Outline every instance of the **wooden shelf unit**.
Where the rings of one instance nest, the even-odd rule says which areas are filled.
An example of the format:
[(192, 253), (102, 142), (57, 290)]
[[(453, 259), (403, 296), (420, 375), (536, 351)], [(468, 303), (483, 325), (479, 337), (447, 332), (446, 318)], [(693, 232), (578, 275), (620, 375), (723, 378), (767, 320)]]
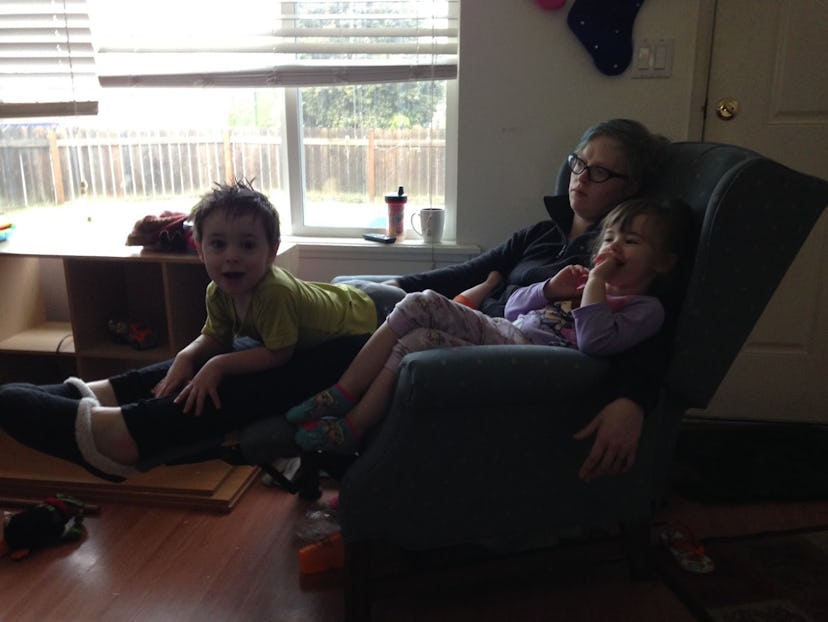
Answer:
[[(68, 356), (73, 357), (79, 376), (93, 378), (168, 359), (198, 335), (204, 321), (204, 292), (209, 279), (197, 257), (189, 254), (148, 253), (128, 247), (120, 255), (77, 256), (51, 256), (11, 246), (12, 252), (0, 247), (0, 280), (5, 291), (0, 301), (0, 353), (45, 356)], [(143, 321), (156, 332), (158, 344), (146, 350), (113, 341), (108, 329), (109, 319)]]

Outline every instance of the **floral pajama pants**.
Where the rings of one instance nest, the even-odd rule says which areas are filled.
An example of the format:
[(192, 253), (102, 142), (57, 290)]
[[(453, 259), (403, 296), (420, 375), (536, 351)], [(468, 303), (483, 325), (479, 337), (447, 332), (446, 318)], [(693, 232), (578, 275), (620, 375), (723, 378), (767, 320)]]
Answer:
[(400, 337), (384, 367), (397, 371), (403, 357), (410, 352), (474, 345), (532, 345), (531, 341), (506, 318), (494, 318), (455, 302), (431, 290), (407, 294), (395, 307), (387, 319), (390, 328)]

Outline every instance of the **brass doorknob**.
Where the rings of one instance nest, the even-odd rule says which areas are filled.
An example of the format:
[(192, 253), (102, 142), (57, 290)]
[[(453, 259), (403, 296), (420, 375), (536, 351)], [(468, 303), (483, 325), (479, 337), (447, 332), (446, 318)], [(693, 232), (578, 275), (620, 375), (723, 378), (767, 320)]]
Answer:
[(733, 119), (739, 113), (739, 102), (734, 98), (730, 97), (726, 97), (719, 100), (716, 105), (716, 113), (719, 118), (726, 121)]

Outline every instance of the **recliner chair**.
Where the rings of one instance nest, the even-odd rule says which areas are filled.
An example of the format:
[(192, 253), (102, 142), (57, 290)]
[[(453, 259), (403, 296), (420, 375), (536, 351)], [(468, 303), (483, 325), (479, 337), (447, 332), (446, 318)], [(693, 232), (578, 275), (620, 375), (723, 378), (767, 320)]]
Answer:
[[(673, 450), (683, 415), (688, 408), (706, 407), (763, 310), (828, 201), (828, 182), (793, 170), (749, 150), (722, 144), (685, 142), (669, 145), (651, 194), (680, 197), (691, 206), (700, 234), (658, 406), (646, 416), (636, 463), (629, 473), (584, 484), (576, 475), (592, 443), (572, 440), (572, 434), (598, 413), (590, 392), (606, 378), (608, 364), (570, 349), (534, 346), (472, 347), (412, 353), (404, 359), (389, 414), (341, 480), (339, 514), (346, 551), (345, 619), (369, 621), (372, 601), (379, 592), (382, 576), (375, 562), (381, 550), (432, 551), (466, 545), (482, 545), (502, 550), (525, 550), (553, 543), (558, 534), (620, 525), (646, 565), (652, 517), (665, 498)], [(569, 169), (561, 167), (556, 191), (566, 193)]]

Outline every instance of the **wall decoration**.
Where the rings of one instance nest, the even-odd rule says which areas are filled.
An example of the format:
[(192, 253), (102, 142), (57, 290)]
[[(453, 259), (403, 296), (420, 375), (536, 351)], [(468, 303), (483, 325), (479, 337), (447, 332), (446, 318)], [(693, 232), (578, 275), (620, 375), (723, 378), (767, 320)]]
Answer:
[(632, 35), (634, 20), (644, 0), (576, 0), (568, 13), (567, 22), (568, 26), (591, 55), (597, 68), (606, 75), (617, 75), (624, 72), (630, 64), (633, 54), (633, 44)]

